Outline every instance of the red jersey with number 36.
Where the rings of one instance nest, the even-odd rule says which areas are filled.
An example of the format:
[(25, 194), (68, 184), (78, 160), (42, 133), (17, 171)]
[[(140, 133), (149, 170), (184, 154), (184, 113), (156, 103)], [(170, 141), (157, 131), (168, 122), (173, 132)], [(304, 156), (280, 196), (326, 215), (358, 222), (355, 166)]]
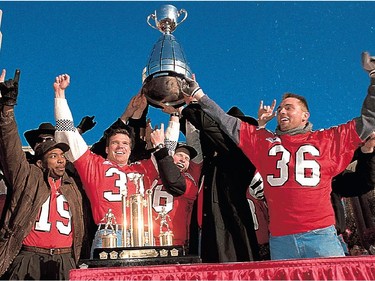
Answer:
[(269, 227), (271, 235), (278, 236), (294, 234), (334, 225), (335, 219), (330, 197), (332, 178), (345, 169), (350, 162), (354, 152), (361, 142), (355, 128), (355, 121), (353, 120), (345, 124), (323, 130), (294, 135), (286, 135), (278, 136), (265, 129), (260, 129), (245, 122), (241, 122), (239, 146), (255, 166), (263, 178), (265, 195), (269, 209), (270, 223)]

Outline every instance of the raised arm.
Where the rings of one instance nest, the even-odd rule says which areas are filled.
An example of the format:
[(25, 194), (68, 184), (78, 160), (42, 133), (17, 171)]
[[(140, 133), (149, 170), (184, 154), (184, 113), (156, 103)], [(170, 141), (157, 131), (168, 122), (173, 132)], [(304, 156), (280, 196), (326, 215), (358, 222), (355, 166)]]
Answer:
[(88, 147), (86, 143), (82, 137), (79, 132), (74, 126), (73, 117), (65, 97), (65, 89), (69, 86), (70, 82), (70, 76), (67, 74), (63, 74), (56, 77), (53, 86), (55, 94), (55, 114), (56, 126), (55, 137), (56, 141), (60, 142), (64, 142), (70, 145), (70, 150), (66, 153), (67, 159), (73, 162), (83, 155), (88, 149)]
[(6, 70), (3, 70), (0, 76), (0, 86), (1, 96), (0, 103), (1, 107), (0, 126), (0, 162), (3, 169), (4, 175), (14, 191), (19, 187), (24, 185), (24, 181), (28, 177), (29, 163), (27, 162), (25, 154), (22, 149), (22, 145), (15, 118), (14, 107), (17, 103), (18, 92), (19, 72), (16, 71), (15, 78), (5, 81)]
[(136, 95), (132, 97), (124, 111), (118, 119), (107, 128), (104, 132), (102, 137), (95, 143), (91, 146), (91, 151), (98, 155), (100, 155), (104, 158), (106, 158), (107, 154), (105, 149), (106, 145), (106, 134), (112, 129), (123, 128), (128, 130), (132, 130), (134, 134), (134, 145), (132, 149), (131, 158), (131, 162), (145, 158), (148, 158), (144, 155), (148, 155), (145, 151), (146, 142), (144, 141), (146, 124), (147, 104), (147, 100), (139, 91)]
[(361, 111), (361, 116), (356, 119), (356, 127), (358, 135), (360, 136), (362, 140), (366, 140), (371, 134), (375, 129), (375, 57), (371, 57), (367, 51), (362, 54), (362, 65), (364, 70), (368, 72), (370, 79), (370, 85), (368, 88), (368, 92), (366, 97), (363, 103)]
[[(164, 186), (168, 192), (175, 196), (179, 196), (185, 193), (186, 189), (186, 182), (185, 178), (182, 174), (177, 166), (174, 162), (173, 157), (169, 155), (168, 150), (165, 146), (161, 148), (156, 150), (153, 154), (156, 160), (160, 177)], [(151, 139), (154, 147), (158, 147), (159, 144), (164, 144), (164, 140), (165, 136), (164, 131), (164, 126), (162, 123), (160, 129), (156, 128), (151, 134)]]

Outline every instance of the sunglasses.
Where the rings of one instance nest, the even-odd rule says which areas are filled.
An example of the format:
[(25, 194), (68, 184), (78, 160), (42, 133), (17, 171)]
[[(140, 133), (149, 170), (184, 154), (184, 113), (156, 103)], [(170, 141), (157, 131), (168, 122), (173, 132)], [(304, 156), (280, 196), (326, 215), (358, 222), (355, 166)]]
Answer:
[(41, 143), (49, 141), (54, 141), (54, 138), (52, 137), (38, 137), (38, 143)]

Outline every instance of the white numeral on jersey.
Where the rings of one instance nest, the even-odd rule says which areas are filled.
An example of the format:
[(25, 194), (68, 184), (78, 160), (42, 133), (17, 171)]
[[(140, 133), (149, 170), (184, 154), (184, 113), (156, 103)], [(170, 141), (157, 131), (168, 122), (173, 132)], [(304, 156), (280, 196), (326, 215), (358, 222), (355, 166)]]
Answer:
[(282, 157), (277, 163), (277, 169), (279, 169), (279, 176), (277, 177), (273, 175), (268, 175), (267, 178), (268, 183), (272, 186), (281, 186), (287, 181), (289, 177), (288, 164), (290, 160), (290, 152), (286, 150), (285, 149), (282, 145), (276, 145), (270, 149), (269, 154), (271, 156), (275, 156), (279, 153), (281, 152), (282, 153)]
[[(153, 209), (158, 213), (162, 211), (162, 207), (164, 206), (165, 208), (165, 212), (170, 212), (173, 208), (173, 195), (172, 195), (166, 191), (162, 190), (161, 191), (162, 185), (159, 185), (155, 187), (153, 197), (152, 203), (153, 205)], [(163, 200), (165, 200), (165, 205), (160, 203)]]
[[(303, 186), (316, 186), (320, 181), (320, 166), (317, 161), (313, 160), (308, 160), (304, 157), (307, 153), (313, 156), (319, 156), (319, 151), (314, 147), (310, 145), (304, 145), (299, 148), (296, 152), (295, 161), (295, 169), (296, 181)], [(267, 175), (267, 182), (272, 186), (281, 186), (289, 180), (289, 166), (291, 155), (291, 153), (285, 149), (282, 145), (276, 145), (270, 149), (269, 154), (271, 156), (275, 156), (279, 153), (283, 153), (281, 159), (277, 161), (277, 168), (280, 174), (276, 175)]]
[(51, 229), (51, 223), (48, 222), (49, 213), (50, 199), (50, 195), (44, 204), (43, 204), (41, 209), (39, 221), (37, 221), (35, 226), (35, 230), (49, 232)]
[(127, 181), (127, 177), (125, 173), (121, 171), (116, 168), (109, 168), (105, 175), (107, 177), (111, 177), (114, 175), (118, 175), (119, 179), (115, 181), (115, 186), (119, 188), (119, 193), (113, 193), (112, 191), (108, 191), (103, 193), (104, 198), (111, 202), (121, 202), (121, 192), (125, 192)]
[[(64, 218), (68, 219), (68, 224), (66, 225), (61, 221), (56, 220), (56, 227), (60, 233), (67, 235), (70, 234), (71, 230), (72, 230), (71, 225), (71, 214), (70, 210), (65, 210), (64, 208), (65, 202), (67, 202), (64, 196), (60, 194), (60, 195), (57, 196), (56, 200), (57, 206), (56, 204), (57, 212), (62, 218)], [(50, 195), (43, 205), (42, 204), (39, 221), (36, 222), (35, 226), (35, 230), (39, 231), (48, 232), (51, 230), (51, 222), (48, 221), (49, 216), (50, 212)]]
[(296, 181), (303, 186), (316, 186), (320, 181), (320, 167), (318, 163), (314, 160), (306, 160), (304, 157), (307, 153), (313, 156), (319, 156), (319, 151), (314, 147), (310, 145), (305, 145), (300, 147), (296, 153)]

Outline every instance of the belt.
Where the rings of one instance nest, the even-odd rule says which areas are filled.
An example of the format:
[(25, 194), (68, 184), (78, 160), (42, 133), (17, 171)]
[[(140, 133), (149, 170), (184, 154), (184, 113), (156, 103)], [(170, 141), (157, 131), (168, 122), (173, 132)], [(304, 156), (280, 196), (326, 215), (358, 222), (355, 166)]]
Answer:
[(72, 248), (55, 248), (49, 249), (37, 247), (31, 246), (22, 245), (22, 250), (30, 252), (33, 252), (42, 254), (57, 255), (63, 254), (70, 253), (72, 252)]

